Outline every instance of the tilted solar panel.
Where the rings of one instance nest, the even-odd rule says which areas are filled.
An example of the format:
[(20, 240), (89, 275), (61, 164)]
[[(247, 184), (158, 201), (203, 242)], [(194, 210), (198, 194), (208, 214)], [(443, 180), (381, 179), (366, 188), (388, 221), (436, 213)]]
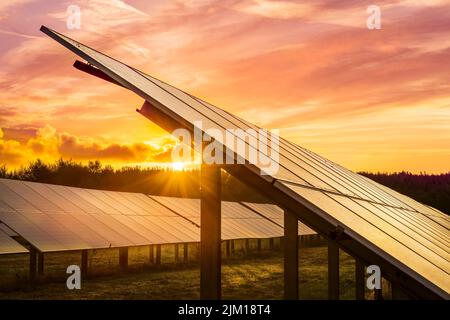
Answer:
[[(448, 297), (450, 290), (450, 264), (445, 249), (450, 247), (449, 236), (450, 221), (445, 214), (418, 203), (330, 161), (285, 139), (280, 138), (280, 166), (278, 172), (258, 177), (269, 182), (280, 192), (296, 202), (300, 207), (305, 206), (313, 212), (320, 221), (307, 221), (311, 224), (327, 223), (343, 229), (346, 234), (372, 252), (407, 274), (413, 279), (438, 295)], [(204, 130), (212, 128), (224, 133), (226, 129), (240, 128), (244, 130), (255, 126), (229, 113), (124, 64), (43, 26), (42, 31), (81, 57), (126, 88), (136, 93), (149, 102), (140, 109), (143, 115), (150, 114), (148, 108), (155, 108), (181, 125), (192, 129), (197, 121), (201, 121)], [(224, 148), (232, 151), (239, 157), (249, 160), (248, 152), (236, 149), (235, 144), (226, 144)], [(260, 173), (266, 169), (255, 165), (249, 165), (245, 168), (250, 173)], [(272, 158), (272, 153), (265, 147), (256, 151), (260, 156)], [(422, 224), (429, 232), (421, 231)], [(247, 144), (247, 151), (255, 148)]]
[[(363, 242), (368, 241), (375, 245), (378, 249), (386, 250), (398, 257), (400, 262), (406, 265), (414, 265), (415, 271), (427, 274), (433, 281), (437, 281), (448, 286), (449, 259), (449, 255), (433, 246), (437, 252), (433, 252), (430, 248), (425, 246), (411, 236), (408, 231), (403, 232), (384, 220), (385, 215), (378, 216), (379, 212), (372, 208), (367, 204), (361, 205), (357, 202), (347, 197), (334, 195), (318, 190), (300, 187), (293, 184), (282, 183), (288, 188), (310, 203), (312, 203), (319, 208), (325, 219), (335, 219), (340, 225), (351, 225), (352, 229), (348, 231), (351, 236)], [(326, 213), (333, 212), (332, 218)]]
[(0, 231), (4, 232), (6, 234), (11, 237), (19, 236), (18, 235), (18, 234), (6, 225), (4, 223), (0, 223)]

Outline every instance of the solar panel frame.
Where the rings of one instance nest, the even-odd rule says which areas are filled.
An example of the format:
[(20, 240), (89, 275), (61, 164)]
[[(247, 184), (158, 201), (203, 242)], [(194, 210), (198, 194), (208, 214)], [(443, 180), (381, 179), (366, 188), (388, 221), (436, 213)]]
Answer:
[(28, 249), (27, 249), (19, 243), (13, 239), (6, 233), (2, 230), (0, 230), (0, 255), (28, 253)]
[(1, 231), (7, 235), (11, 237), (15, 237), (20, 236), (17, 233), (5, 224), (4, 223), (0, 223), (0, 231)]
[[(273, 204), (264, 204), (258, 203), (240, 202), (245, 206), (250, 208), (256, 212), (261, 215), (280, 226), (282, 228), (284, 228), (284, 211), (279, 207)], [(298, 235), (302, 236), (309, 235), (316, 235), (317, 233), (313, 230), (303, 223), (299, 221), (298, 224)]]

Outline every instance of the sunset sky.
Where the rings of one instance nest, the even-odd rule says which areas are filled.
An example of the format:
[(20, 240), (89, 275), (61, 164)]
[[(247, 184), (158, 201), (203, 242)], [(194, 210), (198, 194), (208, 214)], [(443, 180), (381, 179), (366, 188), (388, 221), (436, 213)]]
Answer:
[[(116, 166), (167, 161), (174, 139), (136, 112), (144, 101), (131, 92), (76, 70), (72, 66), (76, 56), (40, 32), (38, 27), (45, 25), (202, 98), (261, 126), (280, 129), (281, 135), (355, 171), (401, 171), (437, 173), (450, 171), (450, 0), (396, 1), (377, 0), (365, 1), (190, 0), (93, 0), (75, 1), (12, 0), (0, 2), (0, 163), (15, 168), (37, 158), (52, 161), (61, 157), (82, 161), (98, 159)], [(381, 8), (381, 30), (368, 30), (366, 7), (373, 3)], [(68, 5), (78, 5), (81, 10), (81, 30), (68, 30), (66, 23)]]

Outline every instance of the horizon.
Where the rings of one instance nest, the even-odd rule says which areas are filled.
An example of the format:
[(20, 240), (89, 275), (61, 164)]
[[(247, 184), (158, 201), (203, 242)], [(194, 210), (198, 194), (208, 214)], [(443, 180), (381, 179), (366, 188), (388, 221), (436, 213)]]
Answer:
[[(97, 159), (85, 161), (75, 161), (72, 159), (65, 159), (61, 158), (50, 162), (43, 161), (39, 158), (32, 160), (29, 162), (18, 167), (9, 167), (5, 164), (0, 163), (0, 171), (9, 174), (16, 174), (25, 170), (30, 169), (33, 164), (39, 162), (51, 169), (57, 168), (59, 166), (59, 162), (70, 163), (70, 165), (88, 168), (91, 163), (95, 165), (98, 161), (99, 169), (106, 169), (110, 168), (116, 172), (130, 170), (139, 170), (143, 171), (150, 170), (156, 170), (154, 171), (162, 170), (170, 172), (186, 172), (201, 171), (200, 164), (192, 162), (188, 163), (184, 163), (180, 166), (180, 162), (159, 162), (143, 163), (118, 165), (116, 164), (105, 163)], [(418, 176), (425, 176), (429, 177), (450, 175), (450, 171), (437, 173), (432, 173), (424, 171), (418, 172), (414, 172), (402, 170), (403, 171), (360, 171), (354, 172), (360, 174), (387, 175), (399, 175), (404, 174)]]
[(183, 4), (173, 1), (69, 1), (81, 8), (82, 22), (80, 30), (67, 30), (66, 23), (68, 2), (46, 3), (41, 0), (16, 0), (0, 6), (0, 162), (10, 168), (18, 168), (39, 157), (50, 163), (60, 158), (84, 162), (97, 158), (116, 167), (135, 165), (148, 166), (170, 161), (170, 152), (176, 142), (170, 135), (135, 112), (143, 101), (122, 88), (79, 72), (70, 66), (76, 58), (38, 31), (43, 24), (215, 104), (257, 125), (279, 129), (282, 136), (356, 172), (402, 172), (438, 174), (450, 172), (450, 87), (449, 45), (450, 21), (449, 1), (434, 1), (427, 4), (415, 1), (378, 1), (382, 11), (382, 30), (366, 29), (366, 7), (352, 1), (333, 2), (327, 1), (305, 5), (288, 1), (187, 1)]

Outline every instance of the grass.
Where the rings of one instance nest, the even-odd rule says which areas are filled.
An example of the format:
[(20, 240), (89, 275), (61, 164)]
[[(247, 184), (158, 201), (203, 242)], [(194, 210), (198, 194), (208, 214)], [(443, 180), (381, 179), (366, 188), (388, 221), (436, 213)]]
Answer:
[[(47, 254), (45, 258), (45, 278), (35, 286), (30, 286), (26, 280), (28, 258), (21, 256), (0, 257), (0, 283), (3, 288), (0, 292), (0, 299), (198, 299), (200, 274), (196, 257), (196, 246), (192, 244), (188, 251), (192, 260), (185, 264), (175, 264), (170, 261), (173, 257), (173, 247), (167, 246), (162, 251), (163, 264), (159, 266), (145, 264), (148, 260), (148, 248), (130, 248), (129, 256), (130, 266), (127, 272), (118, 272), (118, 249), (100, 250), (90, 252), (90, 279), (82, 280), (82, 290), (67, 290), (65, 283), (66, 278), (65, 269), (69, 264), (79, 264), (80, 252)], [(281, 252), (265, 250), (261, 252), (243, 255), (240, 250), (242, 246), (236, 243), (237, 255), (224, 260), (222, 268), (222, 290), (224, 299), (283, 299), (283, 256)], [(322, 299), (327, 297), (327, 247), (307, 247), (300, 250), (300, 269), (299, 273), (300, 299)], [(341, 299), (354, 299), (354, 260), (341, 251), (341, 265), (340, 269), (341, 285)]]

